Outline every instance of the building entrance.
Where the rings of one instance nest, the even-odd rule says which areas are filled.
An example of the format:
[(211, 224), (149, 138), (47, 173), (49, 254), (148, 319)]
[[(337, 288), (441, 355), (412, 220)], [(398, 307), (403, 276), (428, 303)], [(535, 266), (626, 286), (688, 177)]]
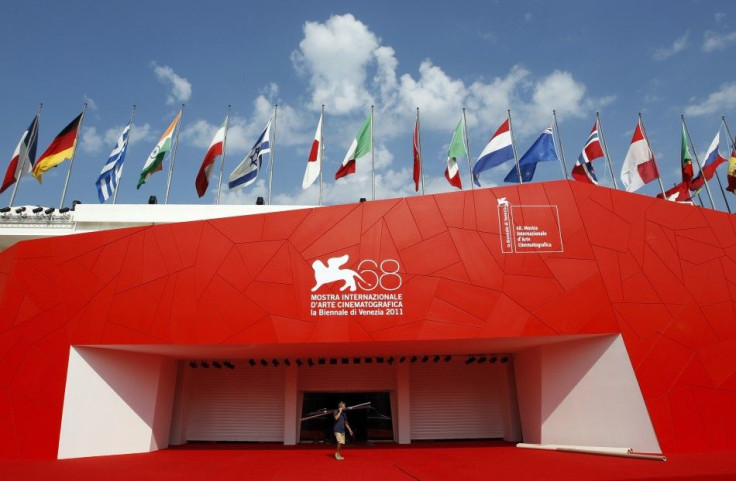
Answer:
[(330, 392), (304, 392), (303, 398), (301, 418), (325, 408), (329, 411), (327, 415), (301, 422), (300, 442), (323, 442), (334, 443), (332, 411), (336, 409), (339, 402), (344, 401), (348, 407), (370, 402), (370, 407), (366, 409), (356, 409), (347, 411), (348, 421), (354, 433), (354, 437), (349, 441), (358, 442), (392, 441), (394, 437), (393, 430), (393, 419), (390, 396), (390, 392), (352, 392), (348, 393)]

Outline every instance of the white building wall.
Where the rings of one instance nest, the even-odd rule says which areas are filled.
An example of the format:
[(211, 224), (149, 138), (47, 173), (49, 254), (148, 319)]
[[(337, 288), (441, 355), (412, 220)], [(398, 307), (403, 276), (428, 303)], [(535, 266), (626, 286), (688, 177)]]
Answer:
[(524, 351), (516, 355), (516, 376), (524, 441), (529, 443), (621, 447), (643, 452), (659, 452), (660, 448), (621, 335), (610, 335), (552, 344)]
[(169, 428), (175, 384), (176, 368), (174, 361), (161, 356), (85, 347), (72, 347), (70, 352), (58, 454), (59, 459), (104, 455), (139, 453), (163, 448), (168, 445)]

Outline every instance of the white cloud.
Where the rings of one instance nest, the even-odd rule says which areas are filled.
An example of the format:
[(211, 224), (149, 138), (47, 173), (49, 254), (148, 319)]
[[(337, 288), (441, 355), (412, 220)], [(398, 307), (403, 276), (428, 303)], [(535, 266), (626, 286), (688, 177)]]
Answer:
[(90, 111), (97, 111), (98, 107), (95, 101), (90, 97), (85, 94), (83, 97), (83, 101), (88, 104), (87, 105), (87, 106)]
[(714, 16), (716, 22), (719, 23), (726, 17), (726, 13), (722, 12), (717, 12)]
[(533, 15), (531, 12), (526, 12), (524, 16), (524, 21), (525, 23), (529, 23), (532, 19)]
[(90, 126), (82, 126), (80, 146), (81, 150), (87, 153), (94, 154), (101, 152), (104, 143), (102, 137), (97, 132), (96, 127)]
[(718, 90), (709, 94), (707, 98), (699, 103), (690, 105), (685, 108), (685, 114), (694, 116), (714, 114), (723, 112), (724, 110), (736, 108), (736, 82), (724, 83)]
[[(145, 141), (152, 141), (156, 139), (151, 127), (148, 123), (140, 125), (134, 123), (129, 135), (129, 145), (133, 145)], [(106, 130), (104, 136), (104, 141), (106, 145), (109, 145), (111, 150), (115, 145), (122, 132), (125, 127), (123, 124), (118, 126), (115, 126)]]
[(379, 40), (365, 25), (350, 14), (339, 16), (333, 16), (324, 23), (314, 22), (306, 22), (304, 29), (304, 37), (299, 45), (299, 49), (292, 53), (292, 62), (298, 71), (308, 76), (312, 91), (310, 105), (315, 111), (323, 104), (330, 104), (333, 113), (338, 114), (349, 113), (373, 103), (373, 99), (366, 89), (367, 67), (375, 58), (375, 52), (379, 45)]
[(170, 86), (170, 92), (167, 98), (167, 104), (171, 104), (187, 102), (191, 96), (192, 92), (192, 87), (190, 82), (186, 79), (176, 74), (172, 68), (168, 66), (161, 66), (155, 62), (151, 62), (151, 66), (157, 78), (162, 84)]
[(687, 31), (680, 37), (676, 39), (671, 46), (658, 48), (654, 52), (653, 56), (655, 60), (662, 61), (667, 59), (682, 51), (686, 48), (688, 43), (689, 31)]
[(719, 50), (724, 50), (732, 44), (736, 42), (736, 31), (726, 34), (721, 34), (711, 31), (706, 31), (704, 34), (704, 40), (702, 46), (702, 50), (705, 52), (713, 52)]
[(324, 102), (331, 115), (345, 116), (365, 112), (369, 105), (376, 104), (380, 121), (375, 125), (376, 134), (390, 139), (402, 131), (399, 127), (410, 121), (417, 106), (421, 108), (422, 124), (425, 129), (438, 130), (452, 129), (460, 116), (462, 107), (466, 107), (469, 128), (492, 125), (501, 122), (510, 107), (520, 119), (516, 124), (520, 133), (538, 130), (550, 121), (552, 109), (557, 109), (560, 115), (578, 117), (585, 115), (595, 106), (608, 105), (614, 97), (595, 99), (586, 96), (586, 86), (575, 80), (571, 72), (557, 71), (536, 80), (531, 72), (522, 66), (516, 65), (505, 75), (489, 80), (479, 79), (470, 84), (449, 75), (439, 66), (428, 59), (421, 62), (417, 75), (406, 73), (399, 76), (397, 70), (399, 65), (394, 48), (381, 44), (381, 39), (359, 20), (349, 14), (329, 18), (325, 23), (307, 22), (299, 49), (292, 53), (292, 61), (297, 70), (308, 77), (310, 82), (309, 107), (316, 110)]

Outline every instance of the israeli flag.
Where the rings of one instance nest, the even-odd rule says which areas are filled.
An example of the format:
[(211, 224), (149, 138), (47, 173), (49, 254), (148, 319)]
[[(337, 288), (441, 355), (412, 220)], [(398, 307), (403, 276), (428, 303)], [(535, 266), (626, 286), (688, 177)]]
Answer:
[(96, 182), (97, 190), (100, 203), (104, 203), (109, 197), (113, 196), (118, 186), (122, 173), (123, 165), (128, 143), (129, 131), (132, 125), (128, 124), (123, 131), (102, 170)]
[(271, 121), (270, 119), (264, 130), (254, 145), (249, 153), (244, 159), (232, 172), (229, 177), (229, 188), (232, 189), (239, 186), (248, 186), (256, 180), (259, 171), (261, 167), (263, 155), (271, 152), (270, 143), (270, 133)]

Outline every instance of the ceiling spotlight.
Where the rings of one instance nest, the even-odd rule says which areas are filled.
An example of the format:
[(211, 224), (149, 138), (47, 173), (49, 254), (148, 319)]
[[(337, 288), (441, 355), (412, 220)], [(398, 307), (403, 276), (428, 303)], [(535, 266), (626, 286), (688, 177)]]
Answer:
[(35, 214), (38, 214), (42, 212), (44, 209), (43, 207), (39, 206), (35, 208), (31, 211)]
[(10, 212), (11, 208), (12, 207), (7, 206), (5, 207), (0, 208), (0, 213), (4, 214)]
[(217, 369), (220, 369), (222, 366), (223, 365), (219, 363), (221, 362), (215, 361), (213, 361), (212, 364), (213, 367)]
[(401, 363), (404, 363), (406, 360), (406, 356), (402, 356), (399, 358), (399, 362)]
[(48, 208), (43, 212), (47, 215), (51, 215), (55, 210), (54, 206), (49, 208)]
[(21, 206), (23, 207), (16, 208), (15, 211), (16, 214), (20, 214), (24, 212), (25, 212), (26, 208), (25, 206)]
[(208, 363), (204, 361), (203, 361), (200, 363), (201, 367), (205, 368), (209, 368), (210, 367), (209, 363)]
[(264, 360), (266, 359), (261, 359), (260, 364), (264, 367), (268, 366), (268, 361)]
[(250, 359), (249, 361), (249, 365), (252, 367), (253, 367), (257, 364), (256, 363), (254, 359)]
[(436, 363), (440, 361), (441, 357), (439, 355), (435, 355), (433, 359), (433, 363), (434, 362)]
[(422, 358), (422, 362), (424, 363), (428, 362), (429, 358), (429, 356), (428, 355), (424, 355)]
[(496, 355), (491, 355), (490, 359), (489, 360), (490, 363), (496, 363), (498, 358), (497, 357)]
[(445, 362), (450, 362), (452, 360), (452, 356), (450, 355), (446, 355), (444, 359)]
[(500, 362), (503, 363), (507, 363), (509, 361), (509, 357), (505, 355), (501, 357)]
[(487, 357), (484, 355), (482, 355), (478, 360), (478, 362), (479, 364), (484, 363), (487, 361)]
[(69, 212), (70, 210), (70, 208), (68, 207), (61, 207), (58, 212), (61, 214), (65, 214)]
[(189, 366), (192, 368), (197, 368), (198, 366), (198, 365), (195, 361), (191, 361), (190, 363), (189, 361)]

